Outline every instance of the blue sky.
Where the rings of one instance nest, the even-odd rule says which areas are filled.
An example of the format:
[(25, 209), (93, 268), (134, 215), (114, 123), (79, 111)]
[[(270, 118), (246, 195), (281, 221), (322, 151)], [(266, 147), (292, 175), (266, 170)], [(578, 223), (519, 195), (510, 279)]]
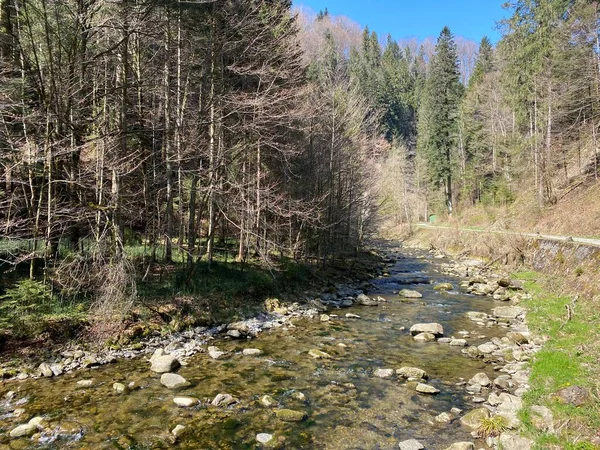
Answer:
[(331, 14), (347, 16), (364, 27), (368, 25), (373, 30), (383, 37), (389, 33), (396, 39), (415, 37), (422, 39), (431, 36), (437, 38), (442, 28), (447, 24), (455, 36), (461, 36), (478, 42), (485, 34), (495, 43), (501, 38), (495, 23), (509, 14), (501, 7), (505, 0), (347, 0), (294, 0), (294, 5), (311, 7), (315, 12), (327, 8)]

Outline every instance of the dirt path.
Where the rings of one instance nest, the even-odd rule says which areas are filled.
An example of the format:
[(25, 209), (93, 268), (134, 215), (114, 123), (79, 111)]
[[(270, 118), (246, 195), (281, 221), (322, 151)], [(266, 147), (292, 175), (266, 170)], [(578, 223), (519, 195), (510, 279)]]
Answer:
[(500, 234), (520, 236), (529, 238), (549, 240), (567, 243), (577, 243), (591, 246), (600, 247), (600, 239), (595, 239), (572, 236), (552, 235), (537, 233), (531, 233), (512, 231), (490, 230), (483, 230), (467, 228), (462, 228), (450, 226), (433, 225), (424, 223), (419, 223), (414, 225), (419, 228), (432, 229), (445, 229), (478, 233), (485, 233)]

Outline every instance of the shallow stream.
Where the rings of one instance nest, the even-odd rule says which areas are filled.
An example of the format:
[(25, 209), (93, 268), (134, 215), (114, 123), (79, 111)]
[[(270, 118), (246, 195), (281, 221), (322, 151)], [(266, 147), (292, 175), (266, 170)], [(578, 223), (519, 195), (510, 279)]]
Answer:
[[(27, 417), (44, 416), (52, 427), (61, 428), (64, 434), (56, 440), (36, 442), (30, 438), (11, 439), (0, 431), (0, 449), (156, 449), (160, 448), (197, 449), (261, 449), (255, 438), (258, 433), (272, 433), (283, 449), (366, 450), (398, 448), (398, 441), (415, 438), (424, 443), (427, 449), (443, 449), (457, 441), (472, 440), (469, 430), (456, 421), (449, 424), (437, 424), (433, 417), (454, 407), (466, 410), (476, 407), (464, 387), (456, 384), (480, 371), (493, 375), (493, 368), (482, 361), (468, 358), (461, 353), (461, 348), (435, 342), (422, 343), (412, 340), (408, 329), (415, 323), (438, 322), (444, 326), (444, 336), (463, 337), (457, 333), (462, 330), (471, 331), (470, 344), (479, 344), (491, 338), (506, 333), (502, 329), (479, 327), (464, 316), (466, 311), (489, 311), (500, 302), (459, 292), (460, 279), (442, 274), (436, 269), (443, 260), (425, 258), (417, 254), (409, 256), (396, 253), (397, 262), (388, 268), (390, 275), (372, 280), (374, 287), (367, 295), (383, 297), (389, 301), (376, 307), (360, 306), (331, 311), (331, 321), (297, 320), (294, 327), (264, 332), (253, 340), (219, 340), (214, 343), (231, 354), (223, 359), (213, 360), (205, 353), (198, 354), (177, 372), (191, 382), (191, 386), (175, 394), (160, 384), (158, 375), (151, 372), (146, 360), (122, 361), (95, 369), (85, 370), (55, 378), (8, 383), (0, 388), (0, 395), (9, 390), (17, 391), (10, 408), (21, 401)], [(372, 374), (378, 368), (397, 368), (412, 366), (427, 370), (430, 384), (442, 391), (437, 395), (420, 394), (397, 378), (381, 379)], [(179, 408), (171, 401), (176, 394), (210, 400), (220, 393), (229, 393), (241, 402), (228, 408), (215, 408), (204, 402), (193, 408)], [(307, 420), (288, 424), (275, 417), (274, 409), (263, 406), (259, 400), (265, 393), (275, 398), (281, 407), (306, 412)], [(416, 289), (424, 295), (421, 299), (402, 301), (396, 293), (403, 288)], [(113, 382), (129, 383), (133, 381), (142, 388), (121, 394), (113, 392)], [(6, 401), (0, 408), (0, 430), (9, 431), (10, 410)], [(430, 278), (433, 284), (401, 285), (401, 281), (414, 276)], [(432, 288), (436, 282), (451, 282), (456, 290), (438, 293)], [(313, 359), (307, 354), (310, 349), (319, 349), (331, 355), (332, 359)], [(175, 443), (170, 431), (178, 424), (186, 425), (186, 431)], [(242, 356), (243, 348), (260, 348), (264, 353), (259, 357)], [(85, 388), (77, 385), (77, 380), (93, 378), (93, 386)], [(357, 314), (360, 318), (345, 318), (346, 313)]]

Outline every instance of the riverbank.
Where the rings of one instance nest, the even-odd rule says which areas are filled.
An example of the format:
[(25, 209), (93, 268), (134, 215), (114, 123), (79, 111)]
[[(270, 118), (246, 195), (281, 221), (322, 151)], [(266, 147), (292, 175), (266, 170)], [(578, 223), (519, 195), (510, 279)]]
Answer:
[[(474, 238), (472, 233), (462, 233), (456, 230), (421, 230), (407, 237), (407, 242), (418, 248), (434, 248), (464, 257), (479, 257), (507, 276), (512, 276), (522, 281), (532, 296), (523, 300), (522, 305), (526, 310), (533, 335), (544, 341), (543, 349), (531, 360), (530, 391), (523, 396), (524, 403), (519, 415), (524, 424), (523, 433), (534, 440), (536, 449), (600, 449), (600, 353), (597, 306), (599, 299), (597, 287), (597, 264), (592, 251), (574, 243), (530, 242), (523, 238), (511, 239), (507, 236), (486, 236), (486, 240)], [(553, 418), (545, 422), (539, 418), (540, 406), (544, 408), (544, 415)]]
[[(201, 350), (203, 344), (215, 336), (227, 333), (240, 327), (245, 330), (239, 337), (232, 331), (230, 337), (242, 338), (255, 336), (264, 329), (278, 328), (290, 323), (290, 319), (314, 315), (313, 299), (318, 298), (330, 298), (332, 293), (342, 293), (347, 297), (356, 297), (365, 287), (365, 283), (382, 271), (388, 261), (377, 251), (362, 251), (356, 255), (337, 260), (327, 266), (311, 267), (304, 265), (290, 265), (278, 273), (271, 283), (281, 287), (268, 290), (269, 296), (254, 295), (263, 283), (251, 284), (257, 277), (252, 275), (248, 281), (223, 278), (222, 283), (236, 284), (234, 289), (222, 286), (220, 291), (207, 292), (203, 295), (191, 296), (174, 295), (170, 300), (166, 296), (141, 298), (121, 331), (110, 337), (105, 335), (100, 339), (89, 331), (90, 320), (80, 314), (78, 326), (70, 325), (77, 330), (66, 340), (56, 341), (42, 337), (23, 341), (9, 341), (0, 356), (0, 378), (8, 380), (58, 376), (78, 370), (112, 363), (122, 358), (131, 359), (145, 355), (160, 347), (165, 347), (174, 342), (190, 341), (187, 346), (179, 351), (178, 357), (189, 357)], [(346, 306), (353, 304), (348, 301)]]

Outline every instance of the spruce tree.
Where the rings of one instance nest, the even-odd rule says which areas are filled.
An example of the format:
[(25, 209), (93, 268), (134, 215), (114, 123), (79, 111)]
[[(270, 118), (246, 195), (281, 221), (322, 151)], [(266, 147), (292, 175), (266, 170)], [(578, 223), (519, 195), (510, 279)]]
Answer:
[(431, 61), (429, 77), (426, 82), (421, 103), (419, 122), (418, 148), (424, 155), (427, 163), (430, 179), (437, 188), (444, 188), (447, 208), (449, 213), (453, 212), (452, 190), (452, 155), (456, 142), (458, 120), (458, 109), (462, 88), (460, 81), (456, 45), (452, 34), (448, 27), (444, 27), (437, 41), (435, 54)]

